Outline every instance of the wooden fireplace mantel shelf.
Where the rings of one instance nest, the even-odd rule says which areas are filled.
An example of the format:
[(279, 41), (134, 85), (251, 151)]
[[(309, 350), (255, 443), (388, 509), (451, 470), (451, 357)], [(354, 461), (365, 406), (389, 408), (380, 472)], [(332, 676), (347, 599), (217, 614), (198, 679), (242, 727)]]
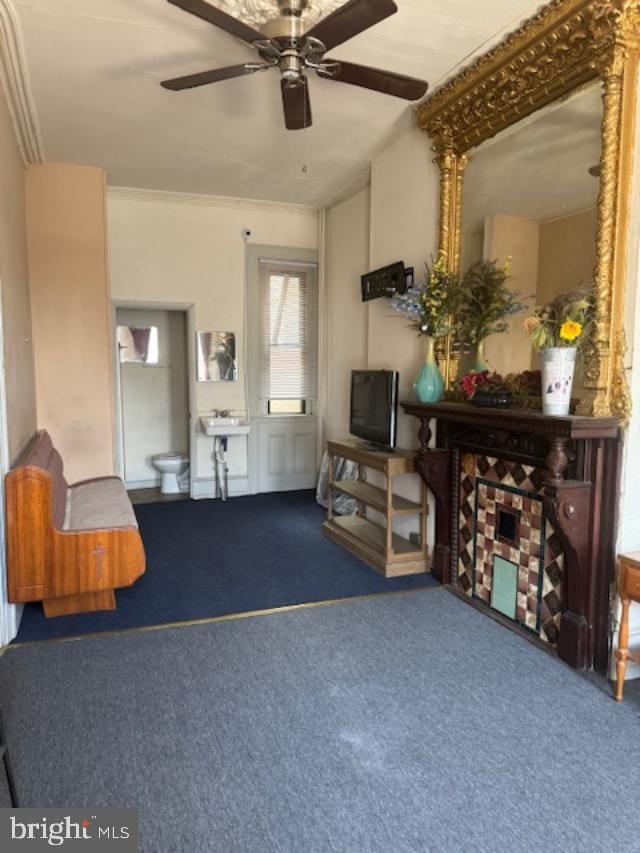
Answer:
[(408, 401), (401, 404), (406, 413), (418, 418), (420, 446), (416, 458), (416, 468), (434, 497), (436, 510), (433, 573), (439, 580), (456, 588), (458, 581), (460, 490), (461, 465), (473, 465), (477, 455), (524, 466), (537, 473), (537, 494), (544, 507), (544, 516), (553, 527), (564, 553), (565, 573), (561, 623), (557, 648), (559, 656), (576, 668), (595, 668), (604, 673), (608, 665), (609, 605), (610, 587), (615, 575), (615, 537), (620, 456), (620, 424), (614, 417), (553, 417), (527, 410), (479, 408), (470, 404), (446, 402), (431, 404)]
[(425, 404), (414, 401), (400, 403), (406, 412), (419, 418), (437, 418), (460, 423), (505, 429), (530, 433), (549, 438), (558, 437), (569, 439), (588, 438), (614, 438), (618, 436), (620, 425), (617, 419), (610, 417), (600, 417), (568, 416), (564, 417), (550, 416), (537, 412), (521, 409), (497, 409), (477, 407), (467, 403), (446, 402)]

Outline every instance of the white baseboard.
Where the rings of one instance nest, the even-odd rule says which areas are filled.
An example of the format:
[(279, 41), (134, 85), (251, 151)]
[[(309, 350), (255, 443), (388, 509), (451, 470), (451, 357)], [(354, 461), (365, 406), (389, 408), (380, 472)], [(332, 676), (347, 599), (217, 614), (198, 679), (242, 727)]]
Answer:
[[(197, 478), (192, 481), (191, 496), (193, 500), (206, 499), (213, 499), (218, 497), (216, 487), (215, 478)], [(249, 494), (249, 482), (247, 477), (230, 477), (228, 481), (229, 491), (229, 497), (243, 496)]]
[(161, 483), (161, 478), (159, 477), (153, 479), (147, 480), (129, 481), (125, 481), (125, 488), (128, 490), (147, 489), (151, 489), (159, 487)]

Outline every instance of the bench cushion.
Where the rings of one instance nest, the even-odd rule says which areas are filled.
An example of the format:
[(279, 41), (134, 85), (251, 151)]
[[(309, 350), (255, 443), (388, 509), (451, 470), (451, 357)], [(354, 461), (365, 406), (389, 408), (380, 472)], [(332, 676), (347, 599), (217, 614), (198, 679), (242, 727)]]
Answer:
[(138, 527), (133, 509), (122, 480), (116, 477), (106, 477), (79, 483), (69, 487), (67, 495), (67, 507), (64, 526), (64, 530), (83, 530), (105, 528)]

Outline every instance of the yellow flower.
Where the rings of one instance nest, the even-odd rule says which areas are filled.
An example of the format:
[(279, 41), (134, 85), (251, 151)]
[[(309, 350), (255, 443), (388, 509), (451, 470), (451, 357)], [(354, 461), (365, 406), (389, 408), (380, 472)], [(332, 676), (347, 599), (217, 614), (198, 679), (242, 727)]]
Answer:
[(573, 342), (578, 338), (582, 332), (582, 326), (579, 322), (568, 320), (562, 324), (560, 331), (560, 336), (564, 341)]

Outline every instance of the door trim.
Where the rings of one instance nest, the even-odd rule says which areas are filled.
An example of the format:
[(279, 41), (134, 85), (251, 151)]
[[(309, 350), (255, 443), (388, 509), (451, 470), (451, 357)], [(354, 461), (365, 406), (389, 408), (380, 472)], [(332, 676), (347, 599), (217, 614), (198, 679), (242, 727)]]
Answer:
[(117, 345), (117, 327), (116, 314), (118, 309), (148, 310), (181, 312), (185, 314), (186, 322), (187, 348), (186, 352), (187, 368), (189, 439), (190, 479), (190, 495), (193, 496), (197, 450), (197, 428), (198, 424), (196, 395), (195, 352), (196, 327), (195, 316), (195, 303), (183, 303), (144, 301), (120, 299), (112, 301), (112, 354), (114, 366), (114, 403), (115, 421), (114, 440), (115, 444), (114, 455), (116, 462), (116, 473), (124, 482), (124, 451), (123, 416), (121, 386), (121, 368)]

